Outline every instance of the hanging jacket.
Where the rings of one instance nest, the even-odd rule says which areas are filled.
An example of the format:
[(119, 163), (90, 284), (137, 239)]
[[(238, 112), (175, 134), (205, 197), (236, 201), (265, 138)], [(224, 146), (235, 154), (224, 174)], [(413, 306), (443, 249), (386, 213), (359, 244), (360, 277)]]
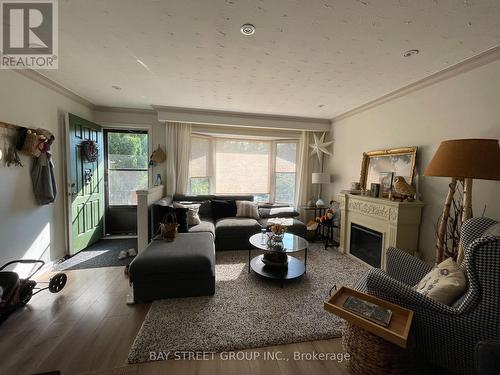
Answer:
[(38, 158), (34, 158), (33, 169), (32, 167), (31, 174), (34, 194), (37, 201), (40, 205), (46, 205), (54, 202), (57, 194), (57, 190), (50, 150), (42, 153)]

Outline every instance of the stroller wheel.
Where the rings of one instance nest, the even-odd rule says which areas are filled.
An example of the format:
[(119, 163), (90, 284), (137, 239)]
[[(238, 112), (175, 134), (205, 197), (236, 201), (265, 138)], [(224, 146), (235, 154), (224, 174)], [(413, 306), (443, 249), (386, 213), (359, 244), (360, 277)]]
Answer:
[(49, 291), (53, 293), (57, 293), (63, 289), (66, 283), (67, 279), (67, 275), (64, 273), (58, 273), (50, 279), (49, 286)]

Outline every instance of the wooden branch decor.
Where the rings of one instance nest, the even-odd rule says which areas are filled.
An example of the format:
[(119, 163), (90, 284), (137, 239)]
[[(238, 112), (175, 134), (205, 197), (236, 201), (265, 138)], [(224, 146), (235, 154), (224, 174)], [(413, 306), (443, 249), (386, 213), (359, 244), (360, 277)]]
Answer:
[[(472, 178), (465, 178), (464, 181), (463, 205), (463, 210), (461, 220), (462, 224), (467, 220), (473, 216), (472, 213)], [(458, 251), (457, 262), (459, 265), (462, 263), (464, 256), (464, 251), (463, 247), (460, 242)]]
[(436, 264), (442, 263), (443, 259), (445, 243), (445, 236), (446, 236), (448, 220), (450, 215), (450, 210), (456, 188), (457, 180), (456, 178), (452, 178), (452, 180), (449, 186), (448, 192), (442, 214), (438, 229), (437, 241), (436, 246)]

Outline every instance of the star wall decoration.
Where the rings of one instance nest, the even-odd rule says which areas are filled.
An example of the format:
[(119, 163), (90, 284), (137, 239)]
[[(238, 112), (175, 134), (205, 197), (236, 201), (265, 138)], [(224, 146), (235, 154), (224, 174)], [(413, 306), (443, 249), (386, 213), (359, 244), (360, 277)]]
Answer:
[(325, 142), (325, 138), (326, 132), (324, 132), (320, 137), (315, 133), (313, 133), (314, 140), (314, 144), (309, 144), (309, 147), (312, 148), (310, 155), (311, 158), (315, 153), (318, 157), (318, 159), (321, 164), (321, 159), (323, 154), (326, 154), (331, 156), (332, 154), (328, 149), (328, 147), (335, 141), (329, 141)]

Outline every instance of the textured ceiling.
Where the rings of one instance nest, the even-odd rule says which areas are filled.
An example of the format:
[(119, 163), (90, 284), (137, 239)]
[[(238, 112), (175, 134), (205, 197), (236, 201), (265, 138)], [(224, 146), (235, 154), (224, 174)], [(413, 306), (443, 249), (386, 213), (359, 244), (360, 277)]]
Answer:
[[(500, 0), (399, 0), (342, 0), (330, 1), (303, 0), (299, 1), (271, 0), (188, 0), (166, 1), (110, 0), (60, 0), (60, 55), (58, 71), (42, 71), (44, 75), (98, 105), (149, 109), (151, 104), (169, 106), (327, 118), (335, 116), (500, 44)], [(240, 26), (248, 21), (258, 28), (254, 36), (246, 37), (239, 32)], [(401, 57), (405, 50), (418, 48), (421, 54), (408, 58)], [(121, 86), (121, 91), (113, 89), (113, 85)]]

